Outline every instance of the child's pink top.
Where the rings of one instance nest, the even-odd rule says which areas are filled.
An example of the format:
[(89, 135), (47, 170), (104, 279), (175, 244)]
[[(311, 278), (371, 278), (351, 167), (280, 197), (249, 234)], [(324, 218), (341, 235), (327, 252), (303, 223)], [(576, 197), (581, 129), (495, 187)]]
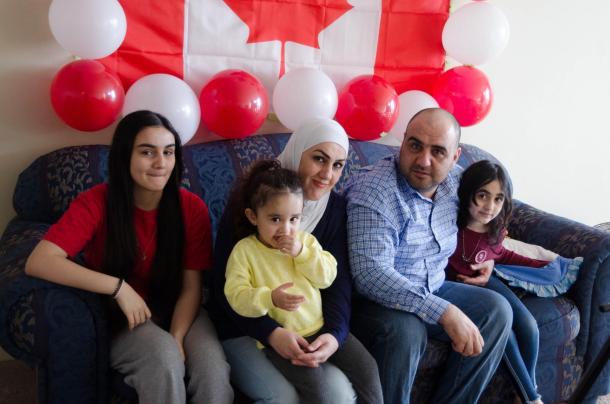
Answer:
[(487, 233), (479, 233), (466, 228), (459, 230), (456, 250), (450, 258), (446, 272), (447, 280), (455, 280), (458, 273), (463, 275), (472, 277), (477, 275), (477, 271), (473, 271), (470, 266), (474, 264), (493, 259), (496, 264), (515, 265), (534, 267), (543, 267), (550, 261), (545, 261), (533, 259), (523, 256), (505, 248), (502, 244), (505, 235), (501, 236), (499, 242), (494, 245), (490, 245)]

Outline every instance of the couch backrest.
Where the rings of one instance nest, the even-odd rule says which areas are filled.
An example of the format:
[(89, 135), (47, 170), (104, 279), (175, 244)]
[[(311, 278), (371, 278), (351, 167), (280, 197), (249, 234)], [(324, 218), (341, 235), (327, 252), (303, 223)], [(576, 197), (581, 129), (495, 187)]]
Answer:
[[(103, 145), (66, 147), (49, 153), (38, 158), (20, 174), (13, 198), (14, 207), (20, 219), (52, 223), (56, 221), (80, 192), (106, 180), (107, 176), (107, 158), (110, 147)], [(226, 140), (185, 146), (183, 159), (185, 166), (184, 186), (203, 198), (210, 210), (212, 225), (214, 229), (220, 218), (233, 182), (239, 176), (255, 161), (262, 158), (271, 158), (277, 156), (284, 147), (288, 139), (289, 134), (275, 134), (248, 137), (244, 140)], [(383, 157), (396, 152), (397, 148), (373, 143), (350, 140), (350, 151), (343, 176), (337, 186), (340, 191), (346, 179), (358, 168), (371, 164)], [(487, 158), (497, 161), (492, 155), (474, 146), (462, 144), (463, 151), (459, 162), (464, 168), (476, 161)]]

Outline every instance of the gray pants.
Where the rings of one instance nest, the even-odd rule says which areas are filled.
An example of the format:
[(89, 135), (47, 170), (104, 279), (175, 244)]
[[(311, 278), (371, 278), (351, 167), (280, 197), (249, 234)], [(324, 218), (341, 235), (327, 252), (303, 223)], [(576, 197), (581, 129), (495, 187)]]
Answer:
[(205, 310), (201, 309), (200, 313), (193, 323), (184, 340), (184, 347), (186, 362), (182, 361), (178, 347), (173, 337), (150, 320), (131, 331), (127, 330), (121, 331), (111, 342), (110, 355), (111, 367), (126, 375), (124, 381), (138, 392), (139, 402), (145, 403), (184, 404), (187, 400), (187, 394), (191, 403), (233, 403), (233, 391), (229, 382), (230, 369), (212, 323), (210, 321)]
[[(352, 334), (348, 334), (343, 346), (334, 353), (327, 361), (336, 365), (348, 378), (356, 391), (358, 403), (377, 404), (383, 404), (383, 398), (379, 374), (376, 362), (363, 345)], [(302, 403), (309, 404), (325, 404), (330, 402), (329, 390), (323, 367), (312, 368), (294, 365), (288, 360), (283, 358), (274, 350), (270, 348), (264, 348), (265, 353), (269, 359), (295, 387)], [(316, 338), (312, 336), (305, 339), (311, 342)]]

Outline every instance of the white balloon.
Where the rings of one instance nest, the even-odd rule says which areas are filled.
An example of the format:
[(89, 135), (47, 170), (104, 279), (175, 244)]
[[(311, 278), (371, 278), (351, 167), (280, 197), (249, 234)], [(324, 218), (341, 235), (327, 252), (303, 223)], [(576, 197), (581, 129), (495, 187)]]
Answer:
[(201, 112), (197, 96), (187, 83), (177, 77), (167, 74), (152, 74), (143, 77), (136, 81), (127, 91), (122, 112), (123, 116), (138, 110), (148, 110), (162, 114), (170, 121), (180, 136), (182, 144), (186, 144), (194, 135), (199, 125)]
[(442, 35), (442, 42), (447, 54), (462, 64), (477, 65), (487, 63), (499, 55), (507, 45), (510, 34), (509, 24), (503, 12), (496, 6), (486, 1), (479, 1), (464, 5), (451, 14), (445, 24)]
[(337, 109), (338, 101), (337, 91), (332, 81), (326, 74), (319, 70), (311, 68), (298, 68), (288, 72), (279, 79), (273, 91), (272, 103), (275, 114), (284, 126), (293, 130), (297, 129), (301, 123), (309, 119), (318, 117), (333, 118)]
[(117, 0), (53, 0), (49, 9), (49, 22), (52, 34), (61, 46), (74, 55), (87, 59), (97, 59), (110, 55), (120, 46), (124, 39), (126, 32), (126, 17), (122, 7)]
[(417, 90), (410, 90), (399, 95), (399, 113), (396, 122), (389, 132), (389, 135), (398, 140), (399, 144), (402, 143), (407, 125), (414, 115), (421, 110), (428, 108), (438, 108), (439, 106), (436, 100), (431, 96), (425, 92)]

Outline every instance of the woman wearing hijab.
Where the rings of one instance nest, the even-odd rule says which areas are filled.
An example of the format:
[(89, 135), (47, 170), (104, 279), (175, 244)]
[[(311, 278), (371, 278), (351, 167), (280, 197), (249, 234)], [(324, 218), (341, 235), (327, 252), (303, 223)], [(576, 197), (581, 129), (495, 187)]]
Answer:
[(214, 286), (211, 292), (210, 311), (231, 368), (231, 379), (236, 387), (256, 402), (275, 403), (298, 403), (298, 393), (256, 346), (256, 340), (271, 347), (283, 357), (291, 359), (293, 364), (312, 367), (323, 366), (332, 387), (332, 402), (338, 403), (355, 402), (356, 395), (346, 376), (337, 368), (326, 361), (348, 339), (357, 339), (349, 333), (349, 321), (351, 309), (351, 281), (348, 263), (346, 238), (345, 199), (332, 190), (343, 172), (349, 148), (349, 141), (343, 128), (335, 121), (325, 118), (316, 118), (305, 123), (294, 132), (278, 159), (283, 167), (297, 171), (302, 183), (304, 194), (304, 209), (300, 229), (313, 234), (324, 249), (332, 254), (337, 261), (337, 277), (330, 287), (321, 291), (324, 321), (320, 336), (306, 347), (299, 346), (297, 334), (284, 328), (268, 316), (256, 318), (241, 317), (231, 309), (223, 293), (227, 260), (235, 243), (233, 219), (235, 215), (229, 202), (220, 224), (215, 247), (213, 277)]

